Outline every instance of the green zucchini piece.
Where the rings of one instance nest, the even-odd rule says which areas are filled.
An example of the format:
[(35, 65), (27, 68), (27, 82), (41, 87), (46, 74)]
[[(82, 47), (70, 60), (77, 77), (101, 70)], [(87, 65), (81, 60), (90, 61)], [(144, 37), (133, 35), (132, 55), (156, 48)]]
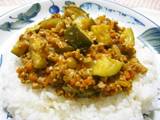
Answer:
[(11, 51), (12, 53), (19, 57), (27, 52), (28, 48), (29, 48), (28, 41), (24, 41), (26, 40), (22, 41), (18, 40), (14, 46)]
[(62, 53), (70, 51), (74, 51), (74, 48), (71, 46), (67, 46), (63, 48), (57, 48), (54, 50), (58, 53)]
[(39, 31), (40, 27), (40, 25), (36, 25), (34, 26), (29, 28), (28, 27), (26, 31), (27, 33), (31, 32), (35, 32)]
[(42, 51), (44, 50), (42, 50), (44, 46), (45, 43), (44, 42), (42, 39), (37, 37), (38, 38), (32, 39), (28, 42), (30, 42), (30, 48), (31, 58), (33, 63), (33, 67), (37, 69), (40, 69), (45, 68), (45, 67), (47, 63), (46, 59), (43, 54)]
[(74, 5), (68, 5), (70, 6), (66, 6), (64, 12), (64, 13), (66, 16), (70, 16), (70, 17), (74, 15), (75, 18), (80, 17), (78, 16), (88, 17), (88, 14), (82, 9), (81, 8)]
[(109, 77), (114, 75), (118, 73), (120, 70), (123, 64), (123, 63), (117, 60), (109, 58), (103, 56), (99, 61), (98, 59), (94, 65), (93, 64), (92, 71), (92, 75), (95, 75), (103, 77)]
[(77, 93), (76, 95), (81, 98), (85, 98), (90, 97), (97, 94), (97, 90), (96, 92), (93, 88), (93, 90), (88, 90), (90, 89), (86, 90), (82, 92)]
[(36, 38), (32, 39), (29, 40), (30, 45), (30, 49), (38, 52), (44, 47), (45, 43), (41, 38), (37, 36)]
[(122, 35), (125, 39), (124, 38), (125, 42), (124, 44), (128, 47), (133, 47), (135, 45), (135, 41), (134, 34), (131, 28), (126, 28), (122, 34)]
[(68, 44), (70, 45), (75, 49), (84, 49), (84, 50), (89, 48), (90, 47), (92, 43), (87, 35), (83, 30), (78, 27), (76, 26), (78, 25), (73, 25), (69, 28), (67, 28), (67, 29), (64, 33), (64, 37), (66, 41), (67, 39)]
[(70, 58), (67, 58), (66, 62), (68, 63), (66, 63), (69, 68), (74, 68), (72, 69), (76, 68), (78, 63), (77, 62), (73, 57), (68, 57)]
[(109, 31), (109, 26), (104, 24), (100, 24), (102, 25), (93, 25), (91, 28), (91, 30), (96, 37), (98, 42), (101, 42), (107, 45), (111, 44), (111, 39)]
[(73, 88), (70, 86), (63, 86), (62, 89), (66, 92), (70, 93), (74, 93), (75, 94), (79, 92), (77, 89)]
[(60, 21), (61, 23), (61, 19), (59, 18), (49, 18), (51, 19), (47, 19), (41, 22), (40, 24), (40, 28), (48, 29), (56, 27), (56, 26)]
[(82, 17), (77, 17), (74, 21), (75, 24), (84, 30), (90, 30), (91, 26), (95, 24), (94, 20), (91, 18), (87, 17), (84, 17), (80, 16)]
[(33, 63), (33, 67), (37, 69), (41, 69), (46, 67), (47, 62), (45, 58), (43, 57), (42, 56), (39, 52), (31, 51), (31, 58)]

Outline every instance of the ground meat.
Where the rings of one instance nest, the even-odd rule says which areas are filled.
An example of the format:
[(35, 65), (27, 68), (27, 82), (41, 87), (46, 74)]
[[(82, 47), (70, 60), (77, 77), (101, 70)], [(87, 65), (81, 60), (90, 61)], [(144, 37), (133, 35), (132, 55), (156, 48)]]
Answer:
[[(66, 97), (84, 97), (107, 96), (114, 95), (123, 91), (128, 93), (132, 87), (132, 82), (137, 75), (146, 73), (147, 69), (141, 64), (135, 56), (136, 51), (134, 47), (126, 46), (125, 43), (125, 38), (121, 37), (121, 35), (125, 28), (119, 27), (117, 22), (111, 20), (103, 16), (98, 17), (95, 21), (95, 25), (106, 25), (110, 26), (109, 31), (111, 42), (107, 45), (97, 41), (97, 39), (92, 31), (89, 28), (86, 32), (93, 43), (90, 46), (85, 52), (80, 49), (74, 49), (68, 44), (64, 38), (64, 33), (66, 29), (70, 27), (73, 23), (73, 15), (72, 17), (67, 14), (67, 16), (58, 14), (54, 14), (50, 19), (57, 18), (63, 19), (61, 22), (49, 29), (45, 28), (39, 28), (35, 30), (26, 31), (19, 39), (21, 41), (27, 43), (28, 48), (20, 57), (22, 62), (21, 66), (17, 68), (18, 76), (23, 84), (31, 84), (34, 89), (42, 89), (47, 87), (51, 87), (56, 91), (58, 95), (62, 95)], [(99, 60), (103, 56), (108, 57), (119, 61), (123, 63), (122, 67), (117, 74), (110, 76), (104, 77), (100, 76), (92, 75), (92, 67), (95, 61)], [(45, 62), (45, 64), (39, 68), (35, 67), (36, 62), (32, 62), (35, 60), (33, 54), (38, 55), (37, 62)], [(35, 41), (38, 39), (40, 43), (34, 43), (33, 38)]]

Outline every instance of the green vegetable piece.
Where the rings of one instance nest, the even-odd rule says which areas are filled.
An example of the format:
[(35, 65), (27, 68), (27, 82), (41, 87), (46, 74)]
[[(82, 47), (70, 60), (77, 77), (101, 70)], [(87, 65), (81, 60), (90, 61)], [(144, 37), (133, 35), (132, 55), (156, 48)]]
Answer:
[(41, 22), (40, 24), (40, 28), (48, 29), (56, 27), (56, 26), (60, 21), (61, 23), (61, 19), (59, 18), (49, 18), (51, 19), (47, 19)]
[(79, 49), (77, 48), (81, 49), (85, 49), (84, 50), (89, 48), (90, 47), (92, 43), (87, 35), (83, 30), (78, 27), (76, 26), (78, 25), (74, 25), (72, 26), (65, 31), (64, 33), (64, 37), (67, 41), (69, 45), (70, 44), (74, 49)]
[(93, 25), (91, 28), (91, 30), (96, 37), (98, 42), (101, 42), (107, 45), (111, 44), (111, 39), (109, 31), (109, 26), (104, 24), (100, 24), (102, 25)]
[(40, 27), (40, 25), (35, 25), (35, 26), (28, 28), (27, 28), (26, 32), (34, 32), (35, 30), (35, 32), (39, 31)]
[(94, 90), (85, 90), (85, 91), (77, 93), (76, 95), (81, 98), (85, 98), (90, 97), (94, 95), (96, 95), (96, 91)]
[(74, 21), (75, 24), (84, 30), (90, 30), (90, 27), (95, 24), (94, 20), (92, 18), (86, 17), (77, 17)]
[(40, 69), (45, 68), (45, 67), (47, 63), (47, 62), (44, 56), (43, 55), (42, 50), (45, 44), (43, 40), (42, 39), (37, 37), (38, 38), (32, 39), (30, 41), (30, 46), (31, 58), (33, 63), (33, 67), (37, 69)]
[(63, 86), (62, 88), (65, 92), (74, 93), (74, 94), (78, 92), (78, 90), (75, 90), (77, 89), (70, 87), (72, 86)]
[(135, 41), (134, 34), (131, 28), (126, 28), (122, 34), (122, 37), (126, 38), (125, 39), (125, 43), (124, 44), (128, 47), (133, 47), (135, 45)]
[(36, 38), (32, 39), (29, 41), (31, 50), (37, 51), (38, 52), (44, 47), (45, 43), (45, 41), (44, 41), (40, 38), (37, 36)]
[(103, 77), (109, 77), (114, 75), (118, 73), (120, 70), (123, 64), (123, 63), (117, 60), (105, 57), (103, 57), (99, 60), (97, 60), (97, 62), (93, 65), (92, 70), (92, 75), (95, 75)]
[(68, 5), (70, 6), (66, 6), (64, 12), (65, 15), (68, 16), (73, 16), (73, 14), (75, 18), (80, 17), (78, 16), (88, 17), (88, 14), (82, 9), (81, 8), (74, 5)]
[(21, 40), (17, 41), (13, 48), (12, 48), (11, 52), (17, 56), (19, 57), (24, 54), (25, 54), (28, 49), (29, 45), (28, 47), (28, 42), (26, 41), (19, 41)]
[(33, 67), (37, 69), (40, 69), (45, 68), (47, 63), (45, 58), (43, 57), (42, 56), (40, 53), (33, 51), (31, 51), (31, 58), (33, 63)]
[(66, 63), (67, 61), (67, 65), (69, 68), (73, 68), (73, 69), (77, 67), (77, 62), (73, 57), (69, 57), (68, 59), (67, 57)]
[(70, 51), (74, 51), (74, 48), (71, 46), (67, 46), (63, 48), (57, 48), (54, 50), (58, 53), (62, 53)]

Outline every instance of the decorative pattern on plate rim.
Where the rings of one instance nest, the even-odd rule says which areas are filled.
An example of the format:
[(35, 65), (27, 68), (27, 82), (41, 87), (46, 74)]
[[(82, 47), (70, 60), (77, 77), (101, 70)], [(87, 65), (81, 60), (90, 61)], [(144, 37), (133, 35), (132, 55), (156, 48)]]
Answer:
[[(39, 13), (39, 12), (41, 8), (41, 5), (38, 3), (36, 3), (32, 5), (31, 8), (24, 13), (22, 13), (18, 14), (16, 18), (15, 18), (11, 16), (8, 18), (15, 19), (17, 20), (14, 22), (6, 22), (0, 25), (0, 29), (4, 31), (7, 31), (19, 29), (24, 27), (25, 25), (30, 23), (34, 21), (30, 19), (34, 17)], [(117, 14), (125, 18), (130, 19), (127, 22), (127, 23), (141, 25), (141, 26), (145, 26), (145, 24), (136, 18), (132, 16), (121, 11), (112, 9), (110, 8), (104, 7), (96, 3), (89, 2), (85, 2), (80, 5), (80, 7), (83, 9), (87, 9), (85, 10), (93, 9), (93, 8), (99, 11), (99, 10), (101, 11)], [(58, 13), (59, 13), (60, 9), (58, 6), (54, 4), (53, 0), (49, 0), (52, 2), (52, 6), (50, 6), (49, 11), (51, 14)], [(72, 4), (76, 4), (72, 1), (65, 1), (66, 6), (67, 5)]]
[(148, 44), (154, 48), (159, 54), (160, 52), (160, 27), (154, 27), (149, 29), (148, 29), (139, 36), (138, 35), (138, 39), (142, 41), (147, 47), (148, 45)]
[(13, 116), (7, 109), (7, 107), (4, 107), (3, 110), (6, 114), (6, 119), (8, 119), (12, 120)]
[(0, 25), (0, 29), (4, 31), (7, 31), (14, 30), (22, 28), (27, 24), (32, 22), (34, 21), (30, 19), (34, 17), (39, 13), (39, 12), (41, 8), (41, 5), (38, 3), (36, 3), (32, 5), (30, 9), (28, 9), (25, 13), (21, 13), (16, 16), (18, 17), (15, 17), (9, 16), (10, 19), (14, 19), (17, 21), (11, 22), (6, 22)]
[(60, 9), (57, 5), (54, 4), (53, 0), (50, 0), (52, 4), (52, 6), (50, 6), (49, 11), (51, 14), (59, 13)]
[(126, 22), (128, 23), (136, 25), (140, 25), (144, 27), (145, 27), (145, 24), (141, 21), (131, 15), (128, 14), (121, 11), (112, 9), (110, 8), (104, 7), (96, 3), (88, 2), (84, 2), (86, 3), (82, 3), (80, 6), (81, 8), (87, 10), (91, 9), (105, 12), (106, 13), (107, 12), (117, 14), (122, 17), (124, 18), (128, 18), (129, 20)]
[(1, 67), (3, 59), (3, 55), (1, 53), (0, 58), (0, 67)]

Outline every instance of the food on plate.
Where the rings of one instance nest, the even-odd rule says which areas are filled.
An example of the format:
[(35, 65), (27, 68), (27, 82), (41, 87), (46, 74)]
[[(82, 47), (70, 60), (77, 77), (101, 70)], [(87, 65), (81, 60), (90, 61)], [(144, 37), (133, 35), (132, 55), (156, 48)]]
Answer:
[(23, 84), (31, 84), (33, 89), (41, 89), (49, 87), (54, 89), (58, 95), (62, 95), (66, 97), (73, 98), (91, 97), (102, 96), (111, 96), (119, 93), (124, 92), (128, 93), (132, 87), (132, 83), (136, 77), (140, 74), (144, 74), (147, 72), (147, 68), (139, 62), (140, 61), (136, 58), (135, 41), (134, 34), (131, 28), (120, 27), (117, 22), (103, 16), (99, 16), (95, 19), (91, 18), (85, 11), (78, 7), (74, 5), (67, 5), (64, 10), (64, 14), (54, 14), (49, 18), (42, 21), (38, 24), (31, 28), (29, 28), (20, 36), (18, 41), (14, 46), (11, 52), (21, 59), (22, 64), (17, 69), (18, 76)]

